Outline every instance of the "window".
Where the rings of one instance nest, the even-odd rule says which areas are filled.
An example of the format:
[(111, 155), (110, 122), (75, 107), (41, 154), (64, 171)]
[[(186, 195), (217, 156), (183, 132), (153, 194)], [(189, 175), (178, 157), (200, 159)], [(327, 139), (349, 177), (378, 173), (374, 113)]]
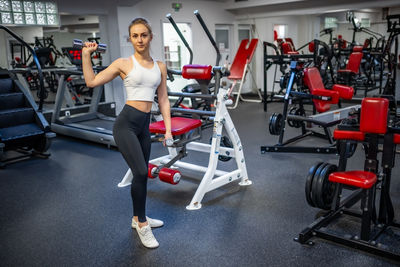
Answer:
[(287, 25), (274, 25), (274, 30), (277, 34), (278, 35), (277, 38), (281, 38), (280, 39), (288, 37), (287, 36)]
[(57, 4), (54, 2), (30, 1), (13, 0), (0, 0), (0, 24), (32, 25), (41, 25), (58, 26), (59, 22), (59, 18)]
[[(190, 60), (190, 54), (189, 52), (171, 24), (169, 23), (163, 23), (163, 34), (164, 40), (163, 44), (164, 48), (164, 58), (167, 68), (179, 70), (184, 66), (182, 65), (189, 64)], [(192, 34), (191, 29), (188, 23), (177, 23), (177, 25), (190, 47), (192, 46)]]

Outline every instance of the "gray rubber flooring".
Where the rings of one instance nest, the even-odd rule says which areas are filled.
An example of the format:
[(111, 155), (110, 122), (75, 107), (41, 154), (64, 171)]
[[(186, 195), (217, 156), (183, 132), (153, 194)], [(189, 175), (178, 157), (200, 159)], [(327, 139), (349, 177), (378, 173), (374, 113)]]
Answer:
[[(165, 226), (153, 231), (160, 244), (159, 248), (151, 250), (142, 246), (136, 232), (130, 226), (132, 207), (129, 188), (118, 188), (117, 184), (126, 172), (127, 166), (119, 152), (104, 146), (65, 137), (57, 137), (50, 148), (51, 156), (48, 160), (34, 159), (15, 163), (0, 171), (0, 266), (390, 266), (396, 264), (385, 259), (317, 239), (315, 246), (304, 246), (292, 240), (318, 216), (320, 210), (307, 206), (304, 193), (304, 184), (309, 168), (318, 161), (337, 163), (338, 157), (334, 155), (275, 153), (260, 154), (260, 146), (277, 143), (277, 136), (271, 136), (268, 131), (268, 118), (272, 112), (281, 112), (282, 103), (271, 103), (267, 113), (263, 112), (261, 103), (240, 103), (237, 109), (230, 111), (243, 144), (248, 173), (254, 185), (241, 187), (235, 182), (206, 194), (200, 210), (190, 211), (184, 209), (191, 200), (201, 178), (201, 173), (185, 172), (182, 181), (176, 186), (149, 179), (147, 209), (149, 216), (164, 220)], [(396, 167), (393, 174), (392, 191), (393, 202), (398, 216), (400, 204), (399, 171)], [(359, 147), (347, 165), (349, 169), (363, 168), (363, 150)], [(207, 166), (208, 158), (206, 154), (191, 151), (185, 161)], [(166, 150), (159, 144), (153, 143), (151, 158), (165, 154)], [(218, 164), (220, 169), (229, 170), (233, 165), (233, 161)], [(327, 144), (314, 138), (302, 143), (310, 145)], [(209, 141), (210, 129), (205, 131), (203, 139)], [(393, 240), (400, 238), (396, 234), (388, 243), (398, 247)], [(289, 135), (295, 134), (298, 129), (287, 128)]]

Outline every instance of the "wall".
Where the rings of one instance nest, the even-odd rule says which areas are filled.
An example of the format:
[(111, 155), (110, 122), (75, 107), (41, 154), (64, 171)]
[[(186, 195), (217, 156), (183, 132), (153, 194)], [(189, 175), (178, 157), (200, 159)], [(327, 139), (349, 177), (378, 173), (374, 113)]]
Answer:
[[(216, 53), (196, 17), (193, 12), (198, 9), (211, 34), (215, 37), (215, 24), (234, 24), (233, 35), (234, 40), (237, 40), (237, 26), (234, 16), (230, 13), (224, 10), (224, 4), (219, 2), (202, 1), (194, 0), (180, 1), (184, 6), (177, 12), (172, 10), (170, 1), (145, 0), (139, 3), (131, 8), (125, 7), (118, 8), (118, 20), (120, 36), (121, 56), (126, 57), (130, 56), (133, 52), (132, 45), (125, 40), (128, 38), (128, 26), (132, 20), (137, 17), (145, 17), (151, 24), (154, 36), (152, 43), (151, 54), (154, 59), (164, 61), (163, 49), (162, 26), (163, 21), (169, 23), (166, 14), (171, 13), (171, 14), (176, 23), (189, 23), (192, 29), (193, 57), (193, 63), (198, 64), (215, 64), (216, 58)], [(169, 83), (168, 84), (172, 91), (180, 90), (188, 81)], [(238, 45), (234, 44), (233, 51), (236, 51)], [(223, 63), (223, 58), (220, 62)], [(156, 6), (158, 8), (151, 8)]]

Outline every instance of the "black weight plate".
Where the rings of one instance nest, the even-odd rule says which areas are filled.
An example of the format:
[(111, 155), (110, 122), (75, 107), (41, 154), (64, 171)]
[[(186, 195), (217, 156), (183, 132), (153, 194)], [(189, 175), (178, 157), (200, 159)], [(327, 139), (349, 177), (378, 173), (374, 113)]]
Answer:
[(330, 192), (330, 187), (328, 186), (332, 183), (329, 182), (329, 175), (337, 170), (337, 166), (332, 164), (327, 164), (322, 170), (316, 180), (317, 186), (315, 194), (316, 198), (316, 202), (315, 203), (318, 208), (325, 209), (325, 210), (330, 209), (332, 202), (333, 196), (333, 192)]
[(336, 189), (337, 183), (333, 183), (329, 181), (329, 175), (332, 173), (337, 171), (337, 166), (335, 165), (331, 165), (331, 166), (327, 172), (327, 174), (328, 174), (324, 180), (322, 187), (323, 197), (323, 209), (327, 210), (331, 209), (332, 204), (334, 196)]
[(305, 190), (306, 200), (308, 204), (312, 207), (315, 207), (315, 205), (312, 200), (311, 196), (312, 182), (314, 178), (315, 173), (318, 168), (324, 162), (318, 162), (309, 169), (309, 172), (307, 178), (306, 177)]
[[(233, 148), (233, 145), (230, 139), (226, 136), (222, 136), (220, 143), (220, 146), (224, 147)], [(232, 157), (227, 156), (219, 155), (218, 159), (224, 162), (229, 161)]]
[(269, 131), (271, 135), (276, 135), (274, 129), (274, 127), (276, 119), (276, 114), (278, 113), (274, 113), (270, 116), (269, 123)]
[(324, 163), (320, 165), (315, 172), (314, 178), (312, 182), (311, 189), (311, 199), (315, 206), (315, 207), (319, 207), (318, 202), (318, 197), (317, 192), (319, 176), (320, 176), (322, 171), (329, 163)]

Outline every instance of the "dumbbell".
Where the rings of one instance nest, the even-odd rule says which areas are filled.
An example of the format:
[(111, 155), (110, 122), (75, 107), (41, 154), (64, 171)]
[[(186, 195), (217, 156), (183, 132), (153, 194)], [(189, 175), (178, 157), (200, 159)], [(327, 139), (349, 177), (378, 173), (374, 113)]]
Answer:
[[(83, 45), (84, 47), (84, 42), (82, 40), (78, 39), (74, 39), (73, 42), (73, 48), (76, 49), (82, 49)], [(105, 44), (100, 43), (99, 45), (98, 43), (98, 46), (96, 50), (96, 52), (101, 53), (105, 53), (107, 49), (107, 45)]]

